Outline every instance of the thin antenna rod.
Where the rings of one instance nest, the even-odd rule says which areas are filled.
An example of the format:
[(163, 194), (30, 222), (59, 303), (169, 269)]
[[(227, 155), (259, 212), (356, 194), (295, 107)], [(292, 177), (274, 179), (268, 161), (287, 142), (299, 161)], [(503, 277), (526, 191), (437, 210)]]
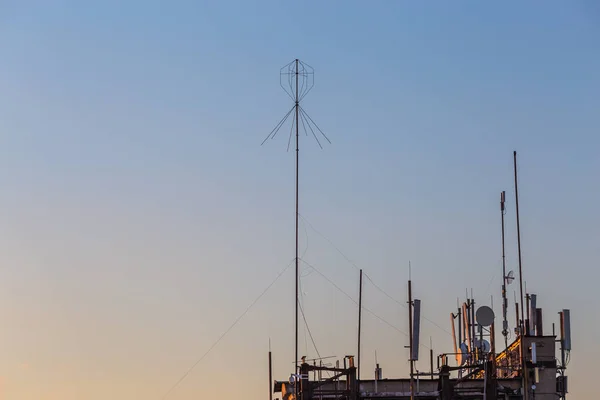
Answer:
[(295, 323), (295, 350), (296, 370), (298, 367), (298, 325), (299, 317), (298, 319), (299, 283), (299, 261), (298, 257), (299, 241), (299, 123), (298, 119), (299, 107), (299, 98), (298, 87), (299, 83), (298, 64), (299, 60), (295, 59), (295, 79), (296, 83), (295, 100), (295, 109), (296, 117), (295, 121), (296, 129), (296, 203), (295, 226), (295, 268), (296, 276), (295, 278), (296, 282), (295, 286), (296, 296)]
[(501, 208), (502, 241), (502, 265), (503, 280), (502, 287), (503, 309), (503, 328), (502, 333), (504, 337), (505, 345), (505, 349), (509, 348), (508, 347), (508, 329), (507, 312), (508, 302), (506, 294), (506, 268), (505, 245), (505, 191), (501, 191), (501, 200), (500, 204)]
[[(513, 152), (514, 160), (514, 173), (515, 195), (516, 218), (517, 228), (518, 254), (519, 268), (520, 292), (521, 313), (522, 318), (525, 318), (524, 308), (523, 287), (523, 282), (522, 261), (521, 250), (520, 229), (519, 206), (518, 187), (517, 164), (517, 152), (515, 151)], [(522, 330), (521, 328), (521, 333), (523, 333)]]
[[(409, 346), (410, 378), (410, 388), (411, 394), (410, 396), (411, 400), (414, 400), (414, 386), (413, 377), (414, 371), (413, 348), (413, 314), (412, 291), (411, 281), (409, 278), (408, 285), (408, 296), (409, 318)], [(409, 272), (410, 270), (410, 261), (409, 263)]]
[(273, 393), (272, 386), (271, 386), (273, 381), (272, 378), (272, 355), (271, 351), (270, 338), (269, 340), (269, 351), (268, 355), (269, 371), (269, 400), (273, 400)]
[(359, 288), (359, 301), (358, 324), (358, 339), (357, 362), (357, 379), (360, 384), (360, 374), (361, 368), (360, 370), (361, 362), (360, 364), (361, 356), (361, 322), (362, 300), (363, 278), (363, 271), (364, 270), (360, 269)]
[[(517, 226), (518, 255), (520, 282), (520, 288), (521, 318), (525, 318), (524, 308), (523, 287), (522, 255), (521, 250), (520, 229), (519, 208), (518, 185), (517, 160), (517, 152), (514, 150), (513, 155), (514, 174), (515, 194), (516, 220)], [(520, 346), (521, 364), (524, 392), (524, 400), (528, 400), (529, 396), (529, 391), (526, 367), (525, 362), (523, 336), (524, 338), (525, 333), (523, 324), (521, 324), (520, 332), (521, 336), (521, 344)]]
[(430, 364), (431, 380), (435, 379), (434, 378), (434, 369), (433, 354), (433, 350), (432, 339), (430, 336)]

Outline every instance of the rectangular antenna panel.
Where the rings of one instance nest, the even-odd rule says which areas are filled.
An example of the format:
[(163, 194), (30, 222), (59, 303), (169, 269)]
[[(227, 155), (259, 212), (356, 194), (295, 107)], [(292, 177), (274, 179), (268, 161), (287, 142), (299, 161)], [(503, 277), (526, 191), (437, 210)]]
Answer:
[(543, 318), (542, 309), (537, 307), (536, 312), (536, 335), (538, 336), (542, 336), (544, 335), (543, 330)]
[(564, 309), (561, 315), (561, 338), (563, 342), (563, 349), (569, 351), (571, 350), (571, 337), (570, 314), (570, 310)]
[(411, 360), (418, 360), (419, 350), (419, 344), (420, 322), (420, 300), (416, 299), (412, 302), (414, 303), (413, 308), (413, 333), (412, 331), (413, 339), (413, 347), (411, 353)]
[(536, 334), (535, 330), (537, 325), (536, 322), (536, 303), (537, 297), (535, 294), (531, 294), (530, 297), (530, 327), (529, 327), (531, 335), (535, 336)]

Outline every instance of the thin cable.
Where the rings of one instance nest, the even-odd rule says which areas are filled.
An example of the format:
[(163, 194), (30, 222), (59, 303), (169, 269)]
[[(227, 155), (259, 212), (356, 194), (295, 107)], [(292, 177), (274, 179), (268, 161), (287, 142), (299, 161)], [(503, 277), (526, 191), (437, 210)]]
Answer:
[[(310, 267), (349, 299), (358, 307), (358, 303), (355, 299), (342, 289), (329, 278), (321, 272), (313, 265), (304, 260), (300, 259), (300, 261), (304, 263)], [(408, 334), (399, 328), (378, 315), (374, 312), (364, 306), (361, 308), (390, 327), (402, 334), (408, 337)], [(430, 348), (423, 344), (420, 345), (428, 349)]]
[(183, 375), (163, 396), (161, 400), (165, 400), (170, 394), (192, 371), (222, 340), (239, 322), (250, 310), (268, 291), (291, 266), (295, 260), (292, 260), (261, 293), (246, 309), (229, 327), (209, 348)]
[(308, 232), (306, 226), (307, 225), (303, 223), (303, 228), (305, 233), (305, 237), (306, 245), (301, 257), (299, 258), (303, 258), (306, 254), (308, 250), (309, 245), (309, 241)]
[(502, 257), (500, 257), (498, 261), (495, 265), (493, 264), (492, 264), (494, 268), (493, 269), (492, 277), (491, 278), (486, 289), (486, 295), (489, 295), (490, 293), (490, 289), (492, 284), (495, 280), (497, 274), (496, 270), (497, 271), (502, 264)]
[[(393, 297), (390, 295), (373, 281), (368, 274), (365, 273), (365, 275), (372, 285), (381, 292), (387, 297), (398, 304), (404, 308), (406, 308), (406, 304), (397, 300)], [(433, 325), (434, 326), (443, 331), (449, 335), (452, 335), (449, 331), (442, 327), (438, 324), (432, 320), (423, 315), (422, 314), (422, 318)]]
[(294, 111), (295, 107), (294, 105), (288, 112), (278, 123), (275, 127), (263, 141), (261, 144), (261, 146), (269, 139), (274, 139), (274, 138), (290, 115), (293, 111)]
[[(358, 271), (361, 269), (350, 259), (328, 238), (314, 227), (303, 215), (299, 214), (303, 221), (314, 231), (329, 243), (340, 255)], [(395, 299), (379, 286), (365, 273), (368, 279), (376, 288), (393, 301), (400, 305), (404, 308), (406, 308), (406, 304)], [(449, 335), (453, 335), (449, 331), (445, 329), (438, 324), (426, 317), (427, 316), (422, 315), (423, 319), (427, 321), (439, 329), (443, 331)]]
[[(298, 300), (298, 305), (301, 311), (303, 309), (302, 305), (304, 302), (304, 298), (302, 286), (302, 279), (299, 279), (299, 283), (300, 297)], [(307, 345), (308, 339), (307, 330), (308, 326), (305, 319), (304, 333), (305, 349), (305, 353), (308, 353), (308, 343)]]
[[(316, 352), (319, 359), (321, 359), (322, 358), (318, 349), (315, 341), (307, 321), (302, 305), (299, 302), (299, 308), (303, 319), (305, 324), (305, 330), (307, 330), (314, 348)], [(327, 374), (330, 375), (330, 371), (326, 371)]]
[(306, 330), (307, 330), (314, 348), (316, 352), (318, 357), (321, 358), (321, 356), (316, 345), (314, 338), (310, 329), (307, 322), (306, 317), (301, 304), (299, 304), (300, 311), (304, 321)]
[[(307, 124), (312, 133), (316, 141), (321, 149), (323, 149), (323, 148), (320, 142), (313, 129), (306, 119), (306, 118), (303, 113), (300, 113), (300, 119), (302, 123), (303, 128), (305, 131), (307, 135), (308, 131), (306, 128), (306, 126)], [(306, 121), (306, 125), (305, 123)]]
[(305, 110), (301, 107), (300, 106), (300, 111), (305, 115), (312, 124), (320, 133), (327, 141), (330, 145), (332, 143), (325, 133), (321, 130), (319, 126), (315, 123)]
[(294, 124), (296, 120), (296, 116), (294, 113), (290, 130), (290, 134), (288, 140), (287, 148), (287, 152), (289, 152), (290, 146), (291, 145), (291, 141), (293, 134), (293, 129), (295, 124)]
[(349, 259), (333, 242), (318, 230), (301, 214), (298, 214), (307, 225), (320, 236), (328, 242), (342, 257), (358, 271), (360, 271), (360, 269), (356, 264), (356, 263)]

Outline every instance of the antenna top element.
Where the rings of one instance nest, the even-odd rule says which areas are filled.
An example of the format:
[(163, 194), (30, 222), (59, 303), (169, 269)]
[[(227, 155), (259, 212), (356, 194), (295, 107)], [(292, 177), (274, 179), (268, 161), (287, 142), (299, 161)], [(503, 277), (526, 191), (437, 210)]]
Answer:
[(294, 60), (281, 68), (280, 73), (280, 84), (283, 89), (293, 101), (300, 102), (314, 86), (314, 70), (311, 66), (300, 60)]
[(298, 136), (301, 129), (308, 136), (309, 130), (312, 135), (321, 149), (323, 148), (319, 137), (324, 138), (328, 143), (332, 143), (327, 136), (308, 114), (300, 104), (306, 95), (310, 92), (314, 85), (314, 70), (311, 66), (300, 60), (296, 59), (281, 68), (280, 73), (280, 86), (292, 100), (294, 104), (264, 140), (261, 144), (262, 145), (270, 139), (274, 139), (290, 116), (292, 120), (287, 150), (289, 151), (292, 140), (293, 132), (295, 126), (296, 136), (296, 151), (299, 152)]

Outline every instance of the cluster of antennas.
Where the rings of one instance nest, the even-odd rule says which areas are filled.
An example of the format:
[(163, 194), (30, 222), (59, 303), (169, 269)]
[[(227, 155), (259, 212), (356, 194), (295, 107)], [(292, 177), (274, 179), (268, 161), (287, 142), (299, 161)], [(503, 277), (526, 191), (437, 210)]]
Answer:
[[(493, 350), (494, 336), (493, 326), (495, 317), (493, 310), (487, 306), (482, 306), (475, 310), (475, 301), (472, 299), (468, 299), (458, 309), (456, 314), (451, 313), (451, 319), (454, 355), (457, 364), (461, 366), (473, 361), (483, 358)], [(458, 341), (456, 335), (456, 327), (455, 320), (458, 320)]]

